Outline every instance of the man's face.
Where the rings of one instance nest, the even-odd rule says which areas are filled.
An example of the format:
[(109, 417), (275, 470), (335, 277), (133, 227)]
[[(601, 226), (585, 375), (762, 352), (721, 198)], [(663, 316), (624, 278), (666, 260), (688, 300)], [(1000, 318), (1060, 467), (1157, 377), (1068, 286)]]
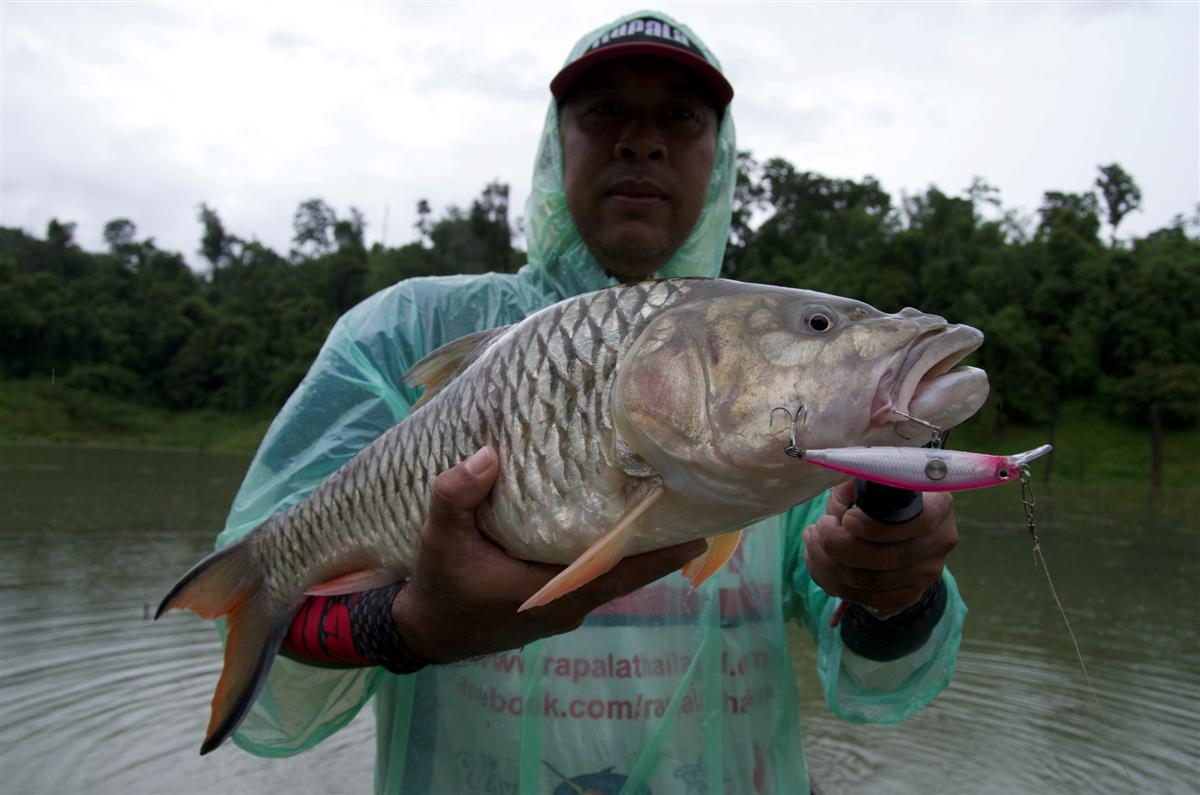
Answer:
[(701, 80), (684, 67), (662, 59), (638, 56), (602, 63), (587, 73), (571, 88), (559, 111), (564, 163), (564, 182), (570, 212), (586, 245), (607, 272), (625, 282), (645, 279), (669, 260), (691, 232), (703, 207), (715, 155), (718, 119)]

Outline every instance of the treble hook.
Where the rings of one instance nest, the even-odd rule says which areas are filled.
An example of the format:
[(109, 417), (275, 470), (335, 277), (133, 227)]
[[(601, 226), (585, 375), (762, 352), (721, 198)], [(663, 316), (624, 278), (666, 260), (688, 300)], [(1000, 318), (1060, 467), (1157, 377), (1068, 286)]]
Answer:
[(807, 416), (807, 410), (804, 404), (800, 404), (794, 414), (788, 409), (784, 407), (777, 407), (771, 410), (771, 425), (773, 428), (773, 418), (776, 411), (784, 411), (788, 416), (791, 421), (790, 438), (789, 443), (785, 448), (784, 452), (788, 455), (801, 460), (805, 454), (804, 450), (797, 445), (797, 425), (802, 419), (806, 420)]

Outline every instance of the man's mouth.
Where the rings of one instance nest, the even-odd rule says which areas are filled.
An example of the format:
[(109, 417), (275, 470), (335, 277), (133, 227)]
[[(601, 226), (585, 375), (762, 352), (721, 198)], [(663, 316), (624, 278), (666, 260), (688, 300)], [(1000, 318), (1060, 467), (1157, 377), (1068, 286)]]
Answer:
[(665, 190), (656, 183), (650, 180), (624, 179), (613, 184), (606, 190), (604, 196), (621, 204), (642, 207), (655, 205), (667, 202), (669, 198)]

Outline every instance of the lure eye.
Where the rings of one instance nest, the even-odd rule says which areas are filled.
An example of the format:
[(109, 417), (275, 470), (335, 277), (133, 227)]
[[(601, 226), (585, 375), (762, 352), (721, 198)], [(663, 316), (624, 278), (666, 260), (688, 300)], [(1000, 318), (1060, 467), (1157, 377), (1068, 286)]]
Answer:
[(1010, 475), (1010, 470), (1006, 467), (1002, 467), (997, 471), (997, 475), (1000, 480), (1003, 481), (1008, 479)]
[(811, 330), (820, 333), (828, 331), (833, 327), (834, 323), (832, 313), (826, 309), (822, 307), (810, 310), (805, 318), (805, 325)]

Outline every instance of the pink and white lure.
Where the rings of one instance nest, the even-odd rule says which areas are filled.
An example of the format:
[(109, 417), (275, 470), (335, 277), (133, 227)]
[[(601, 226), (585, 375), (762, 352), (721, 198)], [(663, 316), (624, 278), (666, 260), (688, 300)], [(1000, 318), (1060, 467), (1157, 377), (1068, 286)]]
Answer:
[(1007, 456), (931, 448), (889, 447), (852, 447), (804, 450), (802, 460), (821, 467), (890, 486), (916, 491), (958, 491), (988, 487), (1019, 479), (1021, 467), (1051, 451), (1053, 446), (1046, 444), (1028, 451)]

